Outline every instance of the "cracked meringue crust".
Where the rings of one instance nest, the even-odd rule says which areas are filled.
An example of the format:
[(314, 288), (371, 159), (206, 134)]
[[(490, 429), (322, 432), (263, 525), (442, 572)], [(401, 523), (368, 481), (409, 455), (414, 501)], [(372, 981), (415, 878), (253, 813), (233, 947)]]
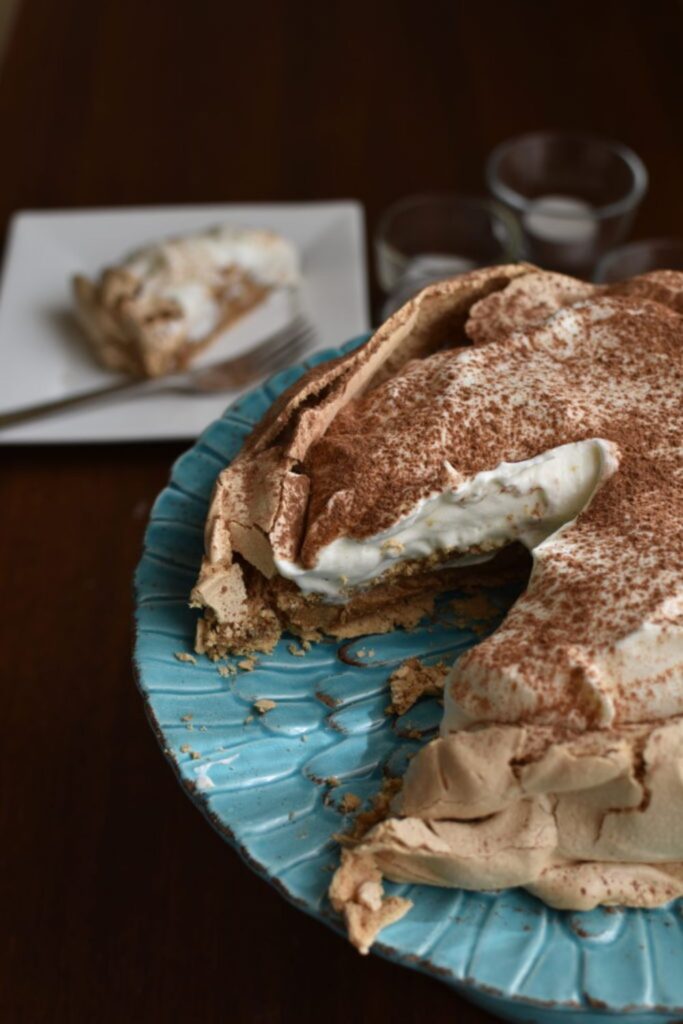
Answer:
[(411, 763), (391, 817), (374, 828), (355, 849), (347, 849), (329, 892), (334, 906), (345, 915), (351, 941), (365, 953), (376, 937), (381, 919), (375, 884), (375, 916), (357, 913), (371, 870), (396, 881), (472, 889), (494, 889), (521, 886), (557, 909), (589, 910), (600, 904), (653, 908), (683, 894), (683, 717), (663, 723), (645, 723), (612, 730), (558, 734), (553, 728), (497, 725), (447, 734), (427, 745)]

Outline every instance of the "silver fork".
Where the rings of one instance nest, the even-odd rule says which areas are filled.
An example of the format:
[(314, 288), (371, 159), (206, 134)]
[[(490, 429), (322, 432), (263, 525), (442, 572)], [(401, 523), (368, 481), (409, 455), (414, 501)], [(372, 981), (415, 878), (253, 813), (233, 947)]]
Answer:
[(116, 397), (143, 396), (171, 391), (187, 394), (213, 394), (236, 389), (283, 368), (311, 344), (315, 336), (315, 330), (304, 314), (299, 314), (283, 328), (269, 335), (244, 354), (207, 366), (149, 380), (128, 379), (60, 399), (32, 405), (0, 413), (0, 429), (87, 404), (95, 403)]

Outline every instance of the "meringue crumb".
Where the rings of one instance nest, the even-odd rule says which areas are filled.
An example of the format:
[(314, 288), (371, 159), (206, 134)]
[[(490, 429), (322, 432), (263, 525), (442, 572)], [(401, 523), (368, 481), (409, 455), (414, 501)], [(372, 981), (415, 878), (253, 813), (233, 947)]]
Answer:
[(244, 724), (246, 725), (251, 724), (254, 720), (254, 716), (252, 715), (248, 715), (244, 720)]
[(382, 898), (381, 885), (373, 880), (369, 880), (359, 885), (356, 896), (358, 902), (370, 910), (376, 911), (382, 906)]
[(406, 549), (403, 543), (395, 539), (388, 539), (381, 544), (381, 550), (393, 555), (398, 556)]
[(412, 906), (411, 901), (398, 897), (384, 895), (381, 872), (369, 855), (343, 849), (340, 866), (335, 873), (329, 891), (330, 899), (335, 910), (344, 915), (350, 940), (362, 954), (366, 954), (377, 935), (383, 928), (401, 918)]
[(341, 844), (346, 845), (350, 844), (355, 845), (373, 826), (386, 819), (390, 812), (392, 800), (400, 790), (403, 782), (402, 778), (385, 776), (381, 789), (372, 799), (371, 809), (361, 812), (354, 818), (349, 832), (339, 834), (335, 837)]
[(196, 665), (197, 662), (195, 656), (187, 652), (179, 651), (174, 652), (174, 656), (178, 661), (183, 662), (190, 663)]
[(485, 631), (481, 624), (476, 625), (472, 623), (473, 619), (482, 622), (489, 622), (500, 614), (500, 610), (482, 593), (478, 593), (462, 598), (453, 599), (450, 603), (451, 608), (455, 612), (454, 623), (458, 628), (469, 628), (478, 633)]
[(301, 641), (301, 646), (304, 651), (310, 651), (312, 646), (310, 641), (305, 639)]
[(360, 797), (352, 792), (347, 792), (342, 798), (339, 803), (339, 809), (344, 814), (354, 813), (361, 805), (362, 801)]
[(393, 672), (389, 679), (389, 683), (391, 694), (391, 703), (387, 709), (387, 713), (400, 716), (406, 713), (419, 700), (425, 696), (441, 696), (448, 671), (447, 665), (442, 660), (433, 666), (426, 666), (416, 657), (408, 659)]
[(202, 755), (198, 752), (193, 750), (190, 754), (191, 759), (196, 760), (197, 760), (201, 759)]
[(254, 657), (248, 656), (250, 657), (245, 658), (237, 663), (237, 667), (246, 671), (253, 671), (258, 663)]
[(276, 708), (277, 704), (274, 700), (264, 698), (256, 700), (253, 704), (254, 709), (260, 714), (264, 716), (267, 712)]
[(193, 715), (188, 713), (181, 716), (180, 719), (181, 722), (188, 722), (192, 721), (193, 717)]
[(179, 749), (181, 753), (189, 753), (192, 749), (190, 744), (186, 743), (181, 745)]
[(296, 657), (305, 657), (305, 649), (297, 647), (296, 643), (290, 643), (288, 646), (288, 650), (290, 654)]
[(326, 784), (331, 788), (339, 787), (340, 781), (338, 777), (334, 776), (330, 776), (325, 779)]
[(218, 668), (218, 672), (221, 677), (226, 678), (236, 674), (234, 667), (230, 665), (219, 665)]

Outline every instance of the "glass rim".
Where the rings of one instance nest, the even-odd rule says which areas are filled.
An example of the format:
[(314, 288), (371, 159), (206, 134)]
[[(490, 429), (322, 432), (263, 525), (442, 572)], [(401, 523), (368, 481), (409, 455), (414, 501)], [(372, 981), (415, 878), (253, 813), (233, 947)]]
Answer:
[(508, 244), (500, 246), (509, 250), (511, 260), (517, 259), (521, 250), (521, 231), (515, 218), (497, 199), (484, 196), (441, 191), (436, 192), (422, 192), (402, 197), (386, 208), (380, 216), (374, 234), (375, 244), (395, 245), (387, 240), (387, 230), (394, 218), (404, 210), (431, 202), (450, 202), (471, 208), (478, 208), (503, 224), (506, 231), (506, 240)]
[(683, 237), (671, 236), (664, 236), (654, 238), (640, 239), (612, 248), (602, 255), (596, 264), (593, 279), (597, 283), (602, 283), (604, 272), (609, 265), (617, 259), (630, 254), (648, 249), (679, 249), (683, 253)]
[[(584, 133), (549, 131), (526, 132), (501, 142), (489, 154), (485, 167), (485, 175), (488, 188), (497, 198), (519, 212), (526, 210), (535, 202), (504, 183), (500, 178), (499, 167), (502, 159), (512, 148), (531, 140), (570, 140), (584, 145), (601, 146), (618, 156), (630, 170), (633, 180), (628, 192), (621, 198), (601, 206), (591, 206), (591, 215), (600, 220), (628, 212), (642, 199), (648, 189), (649, 175), (643, 161), (631, 148), (615, 140)], [(556, 211), (552, 216), (572, 220), (577, 215), (567, 212)]]

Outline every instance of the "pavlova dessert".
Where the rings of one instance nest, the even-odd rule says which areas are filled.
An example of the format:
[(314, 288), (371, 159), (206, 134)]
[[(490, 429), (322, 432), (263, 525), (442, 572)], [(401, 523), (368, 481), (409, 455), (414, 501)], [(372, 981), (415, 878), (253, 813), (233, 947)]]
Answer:
[(602, 288), (523, 265), (484, 269), (431, 286), (396, 313), (365, 345), (306, 374), (276, 402), (217, 483), (206, 526), (206, 554), (191, 600), (201, 610), (196, 649), (213, 657), (271, 649), (285, 629), (311, 642), (323, 635), (349, 637), (412, 626), (431, 611), (436, 595), (468, 577), (527, 573), (527, 587), (497, 631), (459, 659), (446, 680), (441, 734), (414, 757), (387, 818), (345, 849), (329, 894), (359, 949), (366, 951), (380, 928), (410, 909), (406, 901), (383, 895), (382, 878), (482, 890), (521, 885), (554, 907), (585, 909), (601, 904), (654, 907), (683, 892), (683, 273), (661, 272)]

